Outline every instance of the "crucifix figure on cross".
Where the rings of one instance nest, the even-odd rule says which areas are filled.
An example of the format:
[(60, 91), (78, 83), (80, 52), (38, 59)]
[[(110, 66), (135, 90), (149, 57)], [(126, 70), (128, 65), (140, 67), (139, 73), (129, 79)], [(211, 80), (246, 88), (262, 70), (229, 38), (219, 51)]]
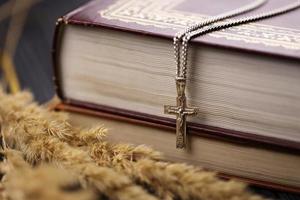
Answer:
[(196, 115), (199, 109), (195, 107), (188, 107), (186, 101), (185, 91), (186, 85), (186, 79), (183, 77), (176, 77), (177, 98), (177, 105), (175, 106), (165, 105), (164, 108), (164, 112), (167, 114), (172, 114), (176, 115), (176, 148), (185, 148), (187, 144), (186, 133), (186, 116), (189, 115)]

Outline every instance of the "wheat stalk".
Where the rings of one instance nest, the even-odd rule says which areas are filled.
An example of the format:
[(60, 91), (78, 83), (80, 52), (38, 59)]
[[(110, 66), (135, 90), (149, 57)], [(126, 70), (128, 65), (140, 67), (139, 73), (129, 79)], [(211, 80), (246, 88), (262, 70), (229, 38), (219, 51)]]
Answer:
[[(150, 195), (138, 186), (134, 185), (130, 179), (126, 176), (116, 172), (112, 169), (104, 167), (100, 167), (96, 166), (87, 153), (79, 149), (74, 148), (52, 136), (38, 135), (30, 135), (31, 131), (30, 130), (32, 124), (22, 124), (13, 132), (9, 135), (14, 135), (17, 145), (16, 147), (23, 152), (27, 161), (33, 164), (44, 162), (49, 162), (56, 163), (62, 166), (66, 169), (71, 170), (79, 174), (83, 184), (91, 185), (95, 187), (101, 192), (113, 199), (137, 199), (154, 200), (155, 198)], [(34, 127), (35, 131), (38, 127)]]
[[(76, 171), (87, 184), (91, 184), (103, 193), (113, 199), (139, 199), (152, 200), (157, 199), (145, 191), (139, 186), (136, 185), (126, 176), (106, 167), (98, 167), (89, 156), (88, 153), (80, 149), (73, 147), (57, 138), (62, 136), (69, 137), (69, 129), (66, 129), (67, 131), (60, 134), (53, 134), (49, 129), (53, 129), (50, 122), (45, 119), (47, 112), (31, 103), (31, 97), (26, 93), (23, 95), (17, 95), (13, 102), (11, 101), (13, 96), (6, 96), (2, 94), (2, 97), (0, 101), (0, 112), (2, 124), (6, 125), (1, 127), (1, 131), (5, 138), (12, 144), (14, 148), (21, 150), (28, 161), (33, 164), (39, 163), (44, 161), (57, 163), (68, 169)], [(54, 136), (48, 134), (50, 133), (54, 135)]]
[(124, 144), (113, 144), (105, 141), (106, 129), (101, 126), (92, 129), (82, 130), (74, 128), (66, 122), (66, 117), (57, 113), (48, 111), (32, 102), (32, 97), (27, 93), (18, 94), (13, 96), (2, 94), (0, 92), (0, 114), (1, 132), (8, 146), (20, 150), (24, 155), (27, 161), (33, 164), (48, 162), (55, 163), (79, 175), (82, 185), (95, 187), (104, 194), (113, 199), (157, 199), (150, 195), (139, 186), (135, 185), (136, 183), (147, 187), (162, 199), (186, 199), (233, 200), (237, 199), (246, 200), (261, 200), (262, 198), (246, 191), (246, 185), (234, 181), (222, 181), (217, 178), (214, 173), (205, 171), (194, 167), (183, 164), (170, 163), (161, 161), (162, 157), (160, 153), (144, 146), (135, 146)]
[(164, 162), (152, 160), (145, 158), (136, 160), (134, 159), (126, 159), (127, 155), (122, 152), (114, 151), (114, 148), (110, 148), (110, 145), (103, 143), (100, 144), (96, 143), (90, 146), (90, 155), (99, 166), (109, 166), (113, 167), (118, 171), (124, 173), (140, 183), (146, 184), (153, 189), (160, 198), (174, 198), (178, 197), (181, 199), (202, 199), (219, 200), (234, 199), (238, 198), (242, 200), (261, 200), (261, 197), (253, 195), (246, 191), (246, 186), (240, 182), (234, 181), (222, 181), (216, 177), (215, 173), (202, 170), (202, 169), (182, 164)]
[[(5, 176), (3, 181), (2, 179), (2, 185), (4, 192), (2, 192), (2, 199), (17, 200), (40, 200), (38, 199), (49, 200), (57, 199), (64, 200), (77, 200), (81, 199), (90, 200), (96, 200), (96, 194), (91, 190), (83, 190), (82, 188), (78, 187), (70, 192), (66, 189), (69, 187), (74, 188), (78, 182), (71, 174), (64, 170), (56, 168), (50, 165), (43, 165), (33, 168), (27, 163), (25, 161), (22, 156), (23, 153), (8, 149), (3, 153), (6, 158), (6, 162), (1, 163), (1, 169)], [(45, 188), (45, 182), (47, 185)]]
[[(100, 143), (104, 142), (107, 130), (102, 126), (98, 126), (93, 128), (80, 130), (80, 129), (72, 127), (67, 121), (67, 116), (61, 113), (50, 111), (32, 102), (32, 97), (29, 92), (25, 92), (14, 95), (4, 95), (2, 91), (3, 98), (0, 99), (0, 115), (6, 116), (7, 121), (11, 123), (22, 120), (25, 124), (36, 124), (31, 126), (31, 129), (35, 127), (39, 127), (39, 133), (38, 130), (31, 130), (31, 133), (41, 134), (54, 136), (58, 138), (62, 141), (66, 142), (72, 146), (78, 147), (79, 146), (88, 146), (96, 142)], [(124, 154), (126, 158), (135, 159), (146, 158), (156, 160), (161, 160), (163, 157), (161, 153), (143, 145), (135, 146), (127, 144), (111, 144), (110, 146), (117, 152)]]

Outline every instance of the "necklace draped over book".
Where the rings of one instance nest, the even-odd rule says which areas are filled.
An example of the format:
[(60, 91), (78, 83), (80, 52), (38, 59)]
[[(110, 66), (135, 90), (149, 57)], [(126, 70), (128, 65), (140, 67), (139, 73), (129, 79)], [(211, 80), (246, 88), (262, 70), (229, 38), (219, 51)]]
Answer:
[(176, 77), (175, 77), (177, 92), (177, 106), (164, 105), (164, 112), (167, 114), (176, 114), (176, 148), (186, 148), (187, 144), (186, 133), (186, 115), (196, 115), (198, 111), (198, 107), (191, 107), (187, 106), (185, 91), (186, 86), (187, 72), (188, 43), (192, 38), (203, 35), (207, 33), (251, 22), (256, 21), (263, 19), (268, 18), (285, 13), (291, 11), (300, 7), (300, 0), (282, 7), (266, 12), (242, 18), (229, 21), (221, 22), (217, 22), (227, 18), (242, 14), (250, 11), (259, 7), (264, 4), (268, 0), (257, 0), (249, 4), (240, 8), (209, 18), (203, 21), (198, 24), (193, 25), (187, 28), (183, 31), (177, 33), (174, 38), (174, 49), (176, 65)]

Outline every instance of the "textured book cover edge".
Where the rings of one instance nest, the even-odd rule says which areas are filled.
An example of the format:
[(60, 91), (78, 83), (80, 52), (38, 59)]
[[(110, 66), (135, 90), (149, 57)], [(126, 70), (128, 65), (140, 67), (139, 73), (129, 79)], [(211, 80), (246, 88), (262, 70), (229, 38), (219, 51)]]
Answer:
[[(140, 26), (130, 26), (131, 23), (124, 25), (122, 20), (120, 21), (121, 25), (117, 22), (115, 18), (112, 19), (107, 22), (100, 20), (95, 19), (95, 21), (91, 20), (96, 16), (90, 17), (92, 19), (86, 19), (85, 15), (88, 11), (94, 9), (92, 8), (97, 7), (100, 1), (94, 0), (73, 11), (69, 13), (63, 17), (64, 21), (70, 24), (76, 25), (80, 25), (92, 27), (98, 27), (111, 29), (121, 31), (128, 32), (150, 36), (157, 37), (165, 38), (172, 41), (172, 35), (163, 33), (160, 29), (153, 29), (157, 31), (149, 31), (138, 28)], [(230, 50), (267, 56), (290, 59), (290, 60), (299, 61), (300, 57), (298, 54), (287, 54), (282, 51), (281, 53), (277, 52), (265, 51), (254, 48), (248, 49), (250, 48), (244, 48), (247, 43), (244, 45), (236, 46), (232, 46), (218, 43), (206, 40), (197, 40), (200, 38), (196, 38), (191, 41), (191, 43), (198, 43), (202, 45), (207, 45)], [(113, 0), (104, 1), (104, 5), (100, 4), (98, 13), (100, 17), (102, 9), (106, 10), (112, 7), (114, 7), (116, 2)], [(263, 28), (264, 31), (268, 26)], [(106, 8), (106, 4), (108, 4), (108, 8)], [(109, 17), (104, 19), (106, 20), (110, 18)], [(284, 30), (286, 28), (281, 28)], [(235, 39), (231, 41), (235, 41)]]

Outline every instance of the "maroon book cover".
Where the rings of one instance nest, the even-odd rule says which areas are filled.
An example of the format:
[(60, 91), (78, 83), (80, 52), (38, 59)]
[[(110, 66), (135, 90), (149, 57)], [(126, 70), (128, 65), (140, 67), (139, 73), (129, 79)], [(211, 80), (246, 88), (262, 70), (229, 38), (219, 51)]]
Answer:
[[(217, 1), (217, 3), (212, 4), (210, 0), (166, 0), (162, 1), (156, 0), (100, 0), (95, 0), (80, 8), (66, 15), (63, 19), (69, 23), (93, 26), (101, 26), (157, 36), (162, 37), (172, 38), (179, 30), (183, 30), (186, 26), (200, 21), (208, 17), (223, 13), (235, 9), (252, 2), (251, 0), (239, 1), (240, 0), (222, 1)], [(285, 56), (291, 58), (300, 59), (300, 13), (298, 9), (285, 14), (266, 19), (253, 23), (234, 27), (224, 30), (211, 33), (193, 40), (193, 42), (218, 46), (225, 48), (233, 48), (246, 51), (251, 51), (278, 56)], [(272, 0), (255, 10), (245, 14), (237, 16), (231, 19), (248, 16), (278, 8), (293, 2), (295, 0), (288, 0), (284, 1), (278, 0)]]

